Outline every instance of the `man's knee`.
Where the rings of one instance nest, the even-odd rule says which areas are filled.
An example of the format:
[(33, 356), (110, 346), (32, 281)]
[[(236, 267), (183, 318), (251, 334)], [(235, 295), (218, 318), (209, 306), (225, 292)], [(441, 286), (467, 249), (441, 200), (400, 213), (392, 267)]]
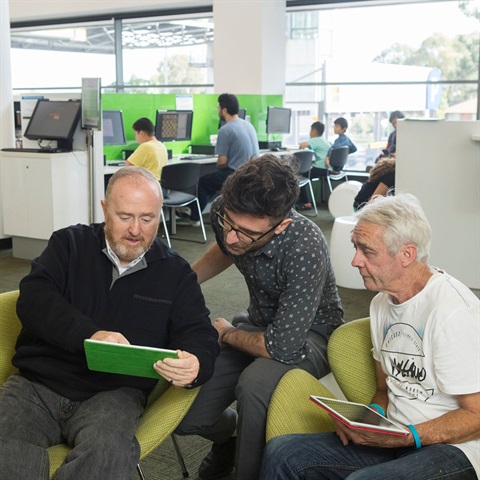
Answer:
[(238, 401), (242, 402), (250, 400), (256, 401), (260, 400), (263, 403), (268, 403), (273, 392), (276, 386), (284, 374), (293, 367), (283, 364), (274, 360), (262, 358), (257, 358), (254, 362), (245, 369), (240, 376), (235, 391), (235, 395)]

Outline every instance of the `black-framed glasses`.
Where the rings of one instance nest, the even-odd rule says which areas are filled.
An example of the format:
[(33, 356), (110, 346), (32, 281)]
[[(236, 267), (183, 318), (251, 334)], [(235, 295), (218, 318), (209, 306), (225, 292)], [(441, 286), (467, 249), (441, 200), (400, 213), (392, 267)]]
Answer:
[(251, 245), (257, 242), (273, 231), (281, 224), (283, 220), (278, 223), (272, 227), (267, 231), (256, 238), (254, 238), (246, 233), (236, 228), (228, 221), (217, 212), (215, 213), (218, 218), (218, 222), (220, 226), (224, 231), (229, 232), (234, 231), (241, 242), (247, 245)]

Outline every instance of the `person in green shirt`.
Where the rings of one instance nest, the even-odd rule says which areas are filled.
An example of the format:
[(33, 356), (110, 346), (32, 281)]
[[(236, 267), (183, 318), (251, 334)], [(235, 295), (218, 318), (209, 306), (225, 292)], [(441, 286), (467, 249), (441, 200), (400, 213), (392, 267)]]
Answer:
[[(313, 150), (315, 158), (310, 174), (310, 178), (315, 178), (326, 177), (328, 169), (326, 167), (325, 160), (331, 146), (329, 142), (322, 137), (325, 130), (325, 126), (321, 121), (316, 121), (311, 126), (309, 141), (300, 142), (299, 147), (303, 149), (306, 148)], [(301, 190), (296, 210), (308, 210), (312, 208), (312, 204), (309, 202), (306, 190), (306, 187), (302, 187)]]

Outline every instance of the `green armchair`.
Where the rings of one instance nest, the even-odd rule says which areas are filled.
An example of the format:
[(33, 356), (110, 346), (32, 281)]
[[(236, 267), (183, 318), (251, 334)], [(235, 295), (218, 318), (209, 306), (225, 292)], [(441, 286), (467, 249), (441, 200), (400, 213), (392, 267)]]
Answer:
[[(184, 477), (189, 477), (172, 433), (188, 411), (198, 393), (200, 387), (193, 389), (178, 388), (161, 379), (150, 396), (145, 410), (140, 420), (136, 433), (141, 449), (141, 460), (161, 444), (165, 439), (171, 435), (182, 467)], [(21, 329), (21, 324), (16, 314), (16, 304), (19, 292), (13, 291), (0, 294), (0, 385), (4, 383), (15, 369), (11, 363), (15, 350), (16, 339)], [(53, 479), (54, 472), (59, 468), (70, 449), (67, 444), (60, 444), (48, 448), (50, 463), (50, 474)], [(145, 478), (139, 464), (138, 469), (141, 479)]]
[[(304, 370), (294, 369), (286, 373), (277, 386), (271, 400), (267, 416), (266, 437), (267, 441), (278, 435), (296, 433), (314, 433), (324, 431), (334, 431), (334, 425), (329, 415), (322, 409), (309, 400), (310, 394), (332, 398), (336, 397), (321, 382)], [(333, 375), (345, 397), (350, 401), (369, 404), (376, 390), (376, 380), (374, 359), (371, 352), (372, 348), (369, 317), (347, 323), (336, 329), (330, 338), (328, 345), (328, 358)]]

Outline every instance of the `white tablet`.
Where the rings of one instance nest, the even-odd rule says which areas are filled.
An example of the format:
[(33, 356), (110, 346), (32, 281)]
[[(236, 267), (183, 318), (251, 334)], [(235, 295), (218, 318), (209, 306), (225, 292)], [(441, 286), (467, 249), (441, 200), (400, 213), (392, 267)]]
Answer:
[(335, 418), (351, 428), (358, 429), (368, 430), (376, 432), (401, 436), (407, 436), (410, 432), (408, 429), (387, 418), (380, 415), (378, 411), (366, 405), (352, 402), (311, 395), (310, 399), (324, 409), (334, 418)]

